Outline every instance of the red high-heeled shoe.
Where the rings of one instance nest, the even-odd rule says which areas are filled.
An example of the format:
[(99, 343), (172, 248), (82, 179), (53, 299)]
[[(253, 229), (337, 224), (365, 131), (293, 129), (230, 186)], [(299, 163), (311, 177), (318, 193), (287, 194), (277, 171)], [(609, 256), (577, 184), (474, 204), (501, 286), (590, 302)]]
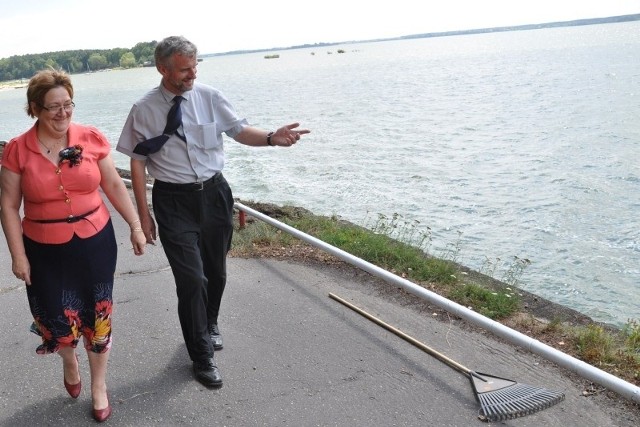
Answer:
[(112, 408), (109, 402), (107, 407), (103, 409), (95, 409), (95, 407), (92, 411), (92, 414), (94, 418), (97, 422), (103, 422), (109, 418), (111, 416), (112, 412)]
[(78, 383), (73, 385), (68, 383), (67, 383), (66, 379), (64, 379), (64, 385), (66, 390), (71, 397), (75, 399), (79, 397), (81, 390), (81, 381)]
[[(81, 389), (82, 384), (81, 381), (76, 384), (69, 384), (64, 377), (64, 372), (63, 374), (63, 378), (64, 386), (66, 390), (71, 397), (75, 399), (80, 395)], [(76, 353), (76, 359), (78, 362), (78, 357)], [(78, 373), (79, 371), (79, 365), (78, 367)]]

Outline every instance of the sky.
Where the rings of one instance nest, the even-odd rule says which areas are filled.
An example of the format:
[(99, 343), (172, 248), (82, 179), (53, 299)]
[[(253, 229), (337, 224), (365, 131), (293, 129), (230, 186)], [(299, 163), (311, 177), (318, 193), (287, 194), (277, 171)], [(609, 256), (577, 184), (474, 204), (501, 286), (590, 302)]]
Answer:
[(573, 20), (640, 13), (640, 0), (331, 0), (319, 0), (312, 2), (297, 0), (232, 0), (227, 2), (210, 0), (169, 1), (163, 0), (0, 0), (0, 57), (68, 50), (130, 48), (140, 42), (158, 41), (169, 35), (182, 35), (196, 44), (201, 54), (257, 49), (266, 49), (327, 42), (357, 41), (425, 33)]

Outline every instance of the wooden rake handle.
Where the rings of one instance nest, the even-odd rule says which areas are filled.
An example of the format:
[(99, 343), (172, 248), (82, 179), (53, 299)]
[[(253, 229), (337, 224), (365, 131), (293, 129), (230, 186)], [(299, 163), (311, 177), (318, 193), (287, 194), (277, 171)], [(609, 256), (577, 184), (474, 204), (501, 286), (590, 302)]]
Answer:
[(393, 333), (408, 342), (434, 357), (453, 368), (469, 376), (473, 376), (473, 371), (451, 359), (401, 331), (368, 313), (345, 300), (332, 293), (329, 293), (329, 297), (337, 301), (382, 327)]

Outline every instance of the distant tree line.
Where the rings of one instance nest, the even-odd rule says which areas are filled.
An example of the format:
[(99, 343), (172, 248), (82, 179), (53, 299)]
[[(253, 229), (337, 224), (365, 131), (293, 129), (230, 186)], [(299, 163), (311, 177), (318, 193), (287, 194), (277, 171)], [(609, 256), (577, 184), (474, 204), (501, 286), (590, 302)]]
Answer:
[(400, 37), (400, 39), (411, 39), (431, 37), (437, 37), (461, 35), (512, 31), (533, 30), (548, 28), (591, 25), (599, 24), (618, 23), (640, 20), (640, 14), (633, 14), (631, 15), (624, 15), (601, 18), (583, 19), (568, 21), (561, 21), (535, 24), (531, 24), (514, 26), (496, 27), (465, 30), (418, 34)]
[(132, 68), (145, 65), (150, 65), (154, 63), (154, 51), (158, 41), (140, 42), (130, 49), (118, 48), (103, 50), (76, 50), (23, 55), (0, 59), (0, 81), (30, 79), (37, 71), (50, 68), (63, 70), (71, 74), (85, 72), (97, 71), (112, 68)]

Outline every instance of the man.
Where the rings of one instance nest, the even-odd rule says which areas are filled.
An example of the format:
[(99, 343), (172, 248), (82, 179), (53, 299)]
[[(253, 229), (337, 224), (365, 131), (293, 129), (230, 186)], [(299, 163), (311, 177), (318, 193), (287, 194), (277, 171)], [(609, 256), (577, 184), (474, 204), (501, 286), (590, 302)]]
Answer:
[(134, 104), (126, 121), (116, 149), (131, 157), (132, 184), (142, 228), (149, 244), (156, 240), (156, 226), (147, 204), (146, 169), (154, 179), (152, 202), (160, 239), (174, 275), (178, 300), (178, 313), (186, 347), (192, 361), (195, 378), (207, 387), (221, 387), (222, 378), (214, 359), (214, 350), (222, 349), (223, 344), (218, 325), (219, 308), (226, 282), (226, 259), (233, 233), (233, 195), (222, 173), (224, 163), (223, 132), (236, 141), (249, 146), (292, 146), (309, 130), (296, 130), (298, 123), (289, 124), (271, 132), (250, 126), (244, 118), (240, 118), (224, 95), (215, 88), (195, 82), (197, 70), (197, 47), (181, 36), (171, 36), (159, 42), (155, 50), (156, 67), (162, 77), (160, 85), (149, 92)]

